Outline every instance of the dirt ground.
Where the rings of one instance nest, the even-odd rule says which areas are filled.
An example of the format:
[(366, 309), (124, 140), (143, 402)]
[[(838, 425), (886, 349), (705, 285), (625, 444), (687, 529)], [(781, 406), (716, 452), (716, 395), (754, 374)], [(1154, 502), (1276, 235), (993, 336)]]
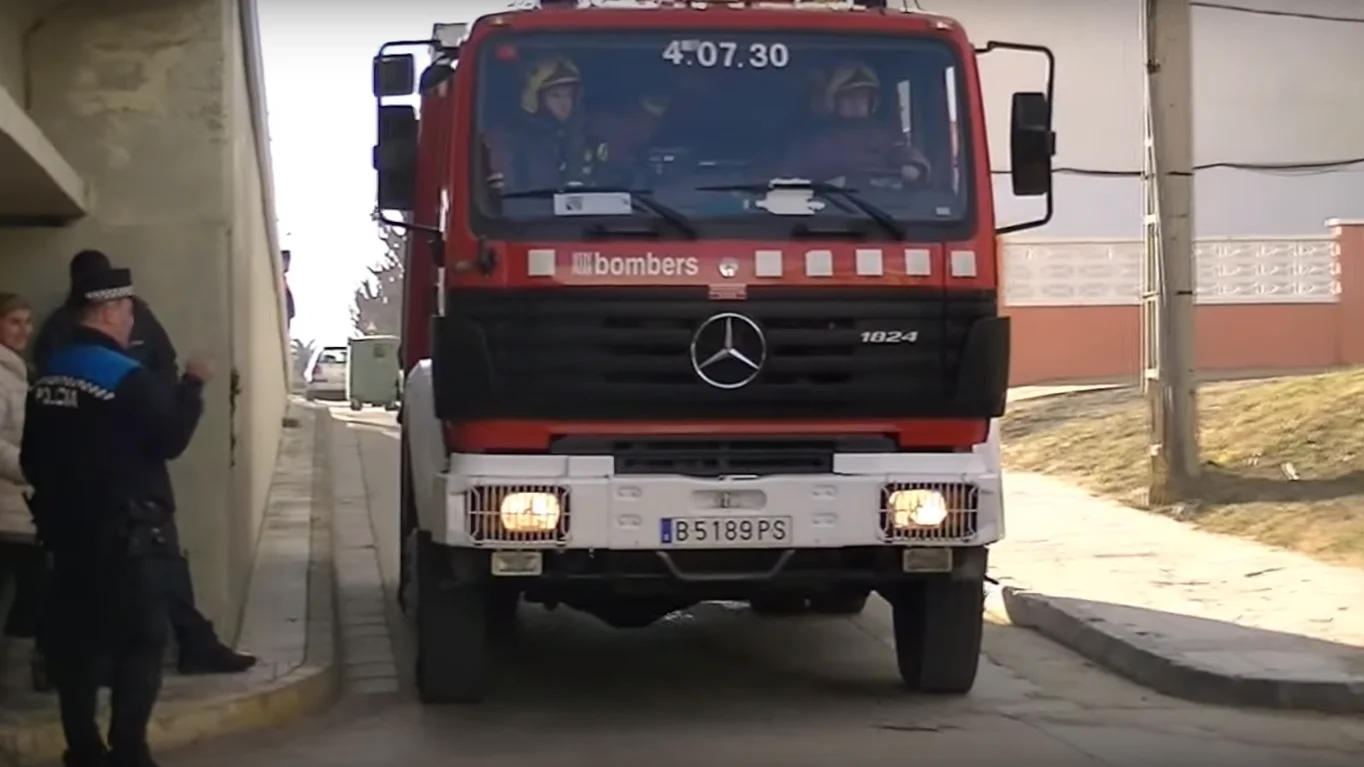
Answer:
[[(1364, 567), (1364, 369), (1319, 375), (1207, 384), (1199, 389), (1200, 442), (1203, 465), (1196, 501), (1178, 508), (1152, 509), (1173, 515), (1204, 528), (1298, 550), (1321, 558)], [(1124, 388), (1058, 395), (1011, 404), (1003, 424), (1004, 459), (1009, 468), (1064, 476), (1095, 492), (1144, 509), (1146, 504), (1148, 410), (1137, 388)]]

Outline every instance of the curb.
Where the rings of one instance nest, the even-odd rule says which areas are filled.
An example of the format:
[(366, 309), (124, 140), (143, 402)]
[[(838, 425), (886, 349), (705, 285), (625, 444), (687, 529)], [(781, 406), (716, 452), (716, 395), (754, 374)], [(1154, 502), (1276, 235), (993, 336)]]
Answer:
[(1067, 604), (1064, 600), (1004, 585), (987, 593), (986, 612), (991, 618), (1031, 630), (1139, 684), (1167, 695), (1206, 704), (1343, 714), (1364, 713), (1364, 684), (1227, 674), (1210, 670), (1162, 654), (1154, 643), (1136, 633), (1121, 630), (1106, 621)]
[[(330, 477), (325, 430), (319, 427), (324, 416), (314, 406), (291, 402), (286, 415), (299, 423), (282, 431), (281, 443), (288, 439), (291, 430), (312, 431), (312, 471), (310, 541), (308, 561), (307, 630), (303, 662), (282, 676), (260, 686), (199, 700), (168, 701), (157, 705), (149, 730), (149, 740), (154, 751), (179, 748), (222, 736), (281, 726), (329, 707), (339, 697), (340, 683), (337, 649), (330, 515)], [(42, 714), (0, 729), (0, 764), (13, 765), (47, 764), (59, 759), (65, 747), (64, 735), (54, 709), (50, 716)], [(100, 722), (107, 722), (107, 711), (102, 708)], [(278, 468), (271, 486), (280, 478)]]
[(1128, 383), (1104, 383), (1102, 384), (1058, 384), (1052, 385), (1044, 384), (1028, 385), (1009, 388), (1010, 394), (1018, 394), (1022, 396), (1010, 396), (1006, 404), (1013, 404), (1058, 398), (1076, 394), (1082, 394), (1127, 388), (1132, 385)]

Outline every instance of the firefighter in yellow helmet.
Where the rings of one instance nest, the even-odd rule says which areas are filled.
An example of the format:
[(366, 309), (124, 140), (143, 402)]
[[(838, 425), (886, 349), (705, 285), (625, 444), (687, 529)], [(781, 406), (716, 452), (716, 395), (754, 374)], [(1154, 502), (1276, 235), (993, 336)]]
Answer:
[(581, 101), (583, 82), (577, 66), (568, 57), (556, 56), (538, 61), (528, 70), (519, 103), (526, 120), (511, 136), (496, 137), (490, 142), (491, 160), (495, 171), (490, 181), (494, 187), (506, 191), (562, 187), (572, 183), (591, 184), (595, 170), (610, 158), (606, 143), (592, 139), (582, 114)]
[(834, 68), (826, 78), (819, 78), (818, 109), (828, 117), (828, 122), (809, 139), (793, 149), (782, 166), (785, 173), (818, 181), (869, 173), (897, 175), (905, 181), (915, 183), (928, 180), (929, 166), (922, 153), (910, 146), (895, 120), (885, 120), (878, 116), (881, 100), (882, 86), (874, 69), (864, 63), (854, 62)]

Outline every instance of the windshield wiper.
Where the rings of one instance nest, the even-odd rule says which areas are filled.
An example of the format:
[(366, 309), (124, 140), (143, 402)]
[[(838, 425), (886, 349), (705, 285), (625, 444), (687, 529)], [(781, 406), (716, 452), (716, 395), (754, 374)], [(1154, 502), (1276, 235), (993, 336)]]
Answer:
[(632, 206), (644, 209), (671, 224), (688, 239), (697, 239), (698, 235), (696, 227), (686, 215), (652, 198), (652, 190), (641, 190), (618, 187), (569, 187), (567, 188), (549, 188), (525, 190), (501, 194), (501, 199), (548, 199), (560, 194), (621, 193), (630, 195)]
[(807, 190), (817, 195), (837, 197), (845, 200), (864, 214), (894, 238), (902, 241), (905, 237), (905, 229), (895, 217), (880, 207), (868, 201), (855, 189), (847, 188), (824, 182), (797, 180), (783, 180), (777, 183), (769, 182), (705, 186), (697, 187), (695, 191), (739, 191), (759, 193), (783, 189)]

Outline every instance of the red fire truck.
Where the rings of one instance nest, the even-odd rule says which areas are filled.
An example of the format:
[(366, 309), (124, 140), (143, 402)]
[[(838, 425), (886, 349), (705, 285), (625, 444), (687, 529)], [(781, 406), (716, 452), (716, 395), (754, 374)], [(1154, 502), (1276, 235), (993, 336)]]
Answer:
[(705, 600), (747, 601), (759, 615), (859, 613), (873, 591), (890, 603), (900, 674), (912, 691), (964, 694), (977, 676), (988, 547), (1005, 533), (996, 419), (1005, 410), (1010, 325), (1000, 314), (996, 235), (1044, 222), (998, 226), (977, 57), (1003, 47), (1046, 57), (1045, 89), (1012, 95), (1009, 163), (1013, 194), (1051, 199), (1051, 52), (1006, 42), (974, 47), (955, 20), (876, 2), (544, 2), (539, 8), (494, 13), (469, 24), (436, 25), (432, 40), (387, 43), (373, 61), (379, 132), (373, 158), (383, 219), (407, 232), (401, 524), (404, 608), (415, 615), (418, 687), (424, 702), (480, 701), (503, 661), (521, 602), (579, 608), (617, 627), (638, 627)]

